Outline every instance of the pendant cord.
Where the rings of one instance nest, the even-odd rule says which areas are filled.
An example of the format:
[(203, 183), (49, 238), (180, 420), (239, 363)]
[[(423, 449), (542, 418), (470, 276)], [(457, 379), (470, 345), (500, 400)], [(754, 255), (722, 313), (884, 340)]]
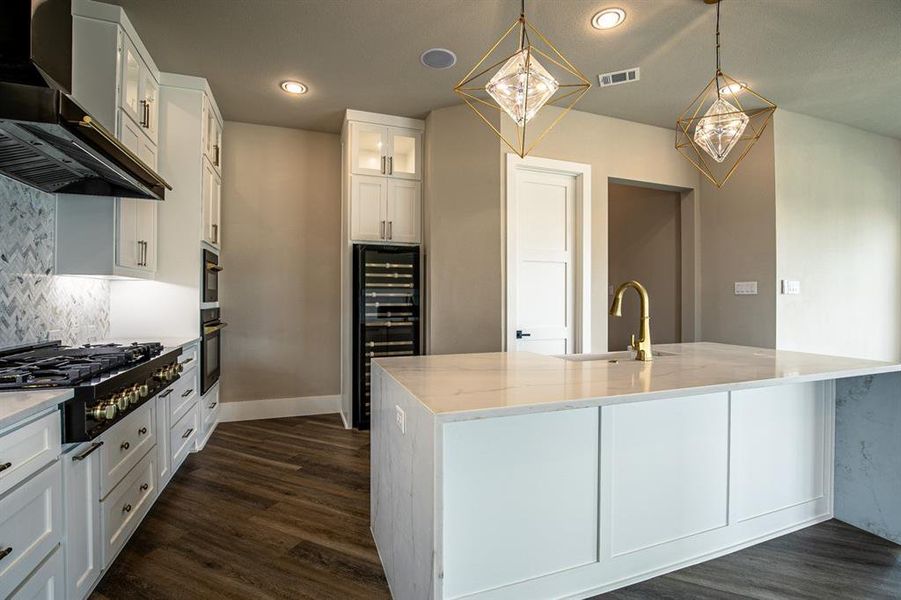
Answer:
[(716, 71), (715, 76), (716, 82), (717, 96), (718, 100), (721, 97), (719, 79), (722, 73), (721, 71), (720, 58), (720, 7), (722, 0), (719, 0), (716, 4)]
[(525, 0), (521, 0), (521, 12), (519, 20), (520, 22), (520, 31), (519, 42), (520, 50), (524, 50), (526, 46), (527, 42), (527, 34), (525, 30)]

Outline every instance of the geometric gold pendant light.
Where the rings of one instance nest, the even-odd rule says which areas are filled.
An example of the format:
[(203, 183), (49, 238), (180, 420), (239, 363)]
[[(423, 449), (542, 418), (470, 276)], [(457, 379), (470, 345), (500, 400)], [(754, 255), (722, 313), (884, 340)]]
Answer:
[(755, 92), (745, 84), (723, 73), (720, 67), (720, 0), (705, 0), (708, 4), (716, 2), (716, 71), (714, 76), (681, 115), (677, 122), (675, 148), (682, 154), (709, 180), (719, 188), (727, 181), (763, 133), (777, 107), (774, 103)]
[[(526, 156), (569, 111), (591, 86), (590, 81), (577, 69), (526, 19), (524, 1), (522, 0), (520, 16), (489, 49), (463, 79), (453, 89), (466, 103), (498, 136), (511, 150), (521, 157)], [(505, 127), (494, 125), (490, 117), (497, 110), (513, 121), (515, 132), (506, 136), (501, 131)], [(539, 114), (542, 108), (551, 105), (561, 106), (562, 110), (552, 119)]]

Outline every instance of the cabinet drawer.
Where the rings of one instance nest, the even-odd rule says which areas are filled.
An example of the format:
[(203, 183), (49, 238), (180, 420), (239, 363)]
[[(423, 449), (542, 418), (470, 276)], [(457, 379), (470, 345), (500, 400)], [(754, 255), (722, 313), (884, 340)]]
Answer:
[(197, 371), (196, 367), (185, 371), (178, 380), (171, 387), (172, 392), (168, 396), (170, 415), (170, 423), (175, 423), (185, 414), (196, 401), (198, 396)]
[(172, 472), (174, 474), (194, 445), (195, 440), (200, 423), (199, 408), (195, 402), (177, 423), (173, 425), (170, 431), (170, 436)]
[(61, 469), (58, 461), (0, 499), (0, 586), (0, 598), (5, 598), (26, 579), (29, 575), (60, 542), (62, 536)]
[(208, 430), (207, 424), (215, 421), (218, 417), (221, 407), (219, 400), (219, 388), (216, 386), (200, 399), (201, 412), (201, 416), (204, 427), (204, 431)]
[(155, 402), (147, 402), (97, 439), (105, 443), (100, 450), (101, 485), (100, 497), (105, 498), (113, 489), (156, 443)]
[(178, 361), (183, 366), (186, 371), (191, 368), (196, 366), (199, 362), (199, 354), (198, 347), (196, 344), (187, 347), (183, 349)]
[(61, 435), (60, 413), (55, 411), (50, 414), (32, 421), (0, 436), (0, 496), (13, 487), (56, 459), (60, 454)]
[(61, 547), (57, 547), (47, 559), (42, 563), (10, 598), (10, 600), (64, 600), (65, 596), (64, 568), (63, 563), (63, 551)]
[(155, 453), (151, 452), (145, 456), (107, 498), (101, 501), (101, 513), (104, 549), (103, 558), (104, 567), (108, 568), (152, 504), (156, 489), (155, 471), (156, 465)]

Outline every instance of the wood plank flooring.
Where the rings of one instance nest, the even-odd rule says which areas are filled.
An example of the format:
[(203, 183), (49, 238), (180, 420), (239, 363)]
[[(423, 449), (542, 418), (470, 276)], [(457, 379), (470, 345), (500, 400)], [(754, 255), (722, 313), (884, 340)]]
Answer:
[[(369, 529), (369, 433), (345, 430), (336, 415), (221, 424), (202, 453), (190, 455), (92, 596), (92, 600), (321, 599), (389, 598), (389, 592)], [(901, 547), (836, 521), (830, 521), (725, 557), (603, 595), (603, 600), (901, 599)]]

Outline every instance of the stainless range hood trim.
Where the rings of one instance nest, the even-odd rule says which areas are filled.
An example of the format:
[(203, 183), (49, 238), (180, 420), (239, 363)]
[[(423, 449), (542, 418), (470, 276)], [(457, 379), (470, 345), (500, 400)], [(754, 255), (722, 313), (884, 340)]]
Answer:
[[(153, 171), (144, 167), (145, 163), (135, 154), (95, 120), (89, 116), (85, 116), (82, 120), (77, 122), (77, 126), (87, 128), (97, 132), (120, 151), (125, 154), (136, 163), (135, 167), (142, 168), (147, 177), (153, 179), (157, 184), (171, 191), (172, 187), (163, 178)], [(103, 159), (90, 150), (76, 143), (83, 151), (92, 156), (97, 160), (103, 162)], [(131, 175), (120, 169), (116, 169), (122, 177), (134, 181)], [(115, 166), (107, 162), (108, 166), (114, 167)]]

